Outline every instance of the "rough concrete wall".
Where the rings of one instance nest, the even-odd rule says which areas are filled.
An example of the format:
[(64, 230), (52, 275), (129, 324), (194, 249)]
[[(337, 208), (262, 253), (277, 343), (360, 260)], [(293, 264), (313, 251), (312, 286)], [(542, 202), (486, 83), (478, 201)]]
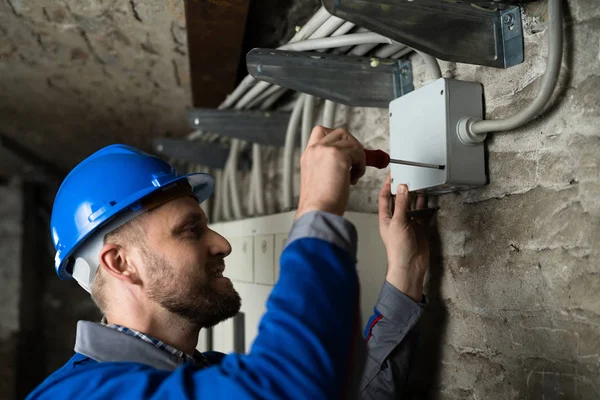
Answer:
[(22, 231), (21, 223), (22, 211), (22, 200), (20, 183), (14, 183), (0, 186), (0, 260), (3, 260), (0, 264), (0, 397), (4, 399), (14, 398), (16, 386), (16, 353), (19, 325), (20, 276)]
[(3, 0), (0, 4), (0, 110), (1, 131), (15, 138), (41, 156), (66, 170), (97, 149), (108, 144), (120, 142), (149, 148), (150, 138), (167, 134), (183, 135), (187, 133), (186, 108), (191, 102), (183, 0), (125, 1), (93, 1), (89, 0), (43, 1)]
[[(441, 255), (432, 264), (428, 289), (432, 302), (429, 315), (425, 319), (416, 373), (410, 383), (415, 392), (426, 390), (445, 399), (537, 399), (545, 398), (600, 399), (600, 180), (600, 4), (593, 0), (569, 0), (565, 5), (568, 19), (563, 67), (559, 88), (549, 109), (542, 118), (510, 133), (491, 135), (487, 142), (490, 184), (483, 188), (439, 197), (437, 228), (440, 238), (433, 251)], [(537, 3), (526, 8), (525, 27), (526, 62), (507, 71), (468, 65), (441, 63), (446, 77), (484, 83), (487, 118), (498, 118), (513, 114), (531, 101), (539, 87), (538, 77), (544, 72), (547, 40), (545, 30), (546, 5)], [(343, 109), (338, 114), (338, 122), (349, 121), (348, 127), (372, 148), (389, 148), (387, 110)], [(385, 174), (373, 169), (352, 193), (351, 209), (375, 212), (378, 190)], [(418, 87), (427, 74), (420, 60), (414, 57)]]

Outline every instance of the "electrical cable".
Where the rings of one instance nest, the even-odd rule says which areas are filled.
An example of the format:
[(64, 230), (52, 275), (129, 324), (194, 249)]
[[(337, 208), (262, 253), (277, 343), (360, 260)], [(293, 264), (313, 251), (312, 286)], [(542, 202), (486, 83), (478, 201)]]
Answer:
[(384, 45), (374, 53), (374, 56), (378, 58), (389, 58), (396, 54), (407, 47), (408, 46), (406, 46), (402, 44), (392, 44), (388, 45)]
[(287, 127), (283, 158), (283, 205), (286, 210), (292, 209), (293, 205), (293, 176), (294, 154), (296, 134), (299, 126), (302, 115), (302, 111), (304, 107), (304, 95), (302, 93), (298, 98), (294, 106), (290, 120)]
[(263, 179), (261, 146), (257, 144), (252, 144), (252, 151), (253, 167), (252, 172), (253, 180), (252, 185), (255, 189), (254, 198), (256, 205), (256, 212), (259, 216), (265, 213), (264, 193), (263, 188)]
[(325, 127), (329, 128), (333, 128), (334, 123), (335, 119), (336, 103), (332, 101), (328, 100), (326, 100), (324, 104), (324, 108), (322, 121), (322, 125)]
[(429, 72), (433, 79), (436, 80), (442, 77), (442, 73), (438, 62), (435, 57), (418, 50), (414, 51), (422, 58), (429, 70)]
[(359, 56), (364, 55), (373, 49), (378, 46), (378, 43), (368, 43), (364, 44), (361, 44), (354, 47), (348, 54), (352, 56)]
[(380, 44), (378, 43), (393, 44), (397, 43), (392, 40), (376, 33), (368, 32), (366, 33), (354, 33), (333, 37), (306, 40), (301, 42), (291, 43), (280, 47), (279, 50), (298, 51), (309, 51), (321, 49), (328, 49), (338, 47), (353, 46), (370, 43)]
[(237, 177), (237, 170), (240, 147), (241, 147), (241, 141), (237, 139), (231, 139), (231, 145), (230, 152), (226, 168), (226, 170), (229, 174), (228, 185), (231, 196), (232, 204), (231, 202), (233, 214), (236, 219), (240, 219), (242, 216), (242, 209), (239, 195)]
[(303, 107), (302, 123), (301, 134), (301, 151), (303, 152), (306, 148), (313, 126), (314, 116), (314, 112), (316, 100), (314, 96), (309, 95), (305, 95), (305, 103)]
[(535, 99), (526, 107), (512, 116), (504, 119), (474, 121), (466, 128), (474, 135), (483, 135), (489, 132), (495, 132), (511, 130), (515, 129), (525, 124), (539, 115), (550, 99), (557, 84), (562, 63), (563, 41), (563, 21), (561, 0), (549, 0), (548, 3), (548, 49), (547, 66), (541, 82), (541, 88)]

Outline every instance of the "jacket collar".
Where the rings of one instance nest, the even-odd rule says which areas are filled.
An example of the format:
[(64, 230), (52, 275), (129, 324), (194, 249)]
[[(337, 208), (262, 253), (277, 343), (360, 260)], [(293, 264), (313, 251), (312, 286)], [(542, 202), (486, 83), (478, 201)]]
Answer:
[(114, 329), (102, 325), (102, 324), (85, 321), (79, 321), (77, 325), (77, 330), (75, 347), (75, 351), (99, 362), (132, 362), (145, 364), (158, 369), (172, 371), (178, 368), (181, 364), (181, 359), (175, 355), (170, 354), (156, 347), (152, 344)]

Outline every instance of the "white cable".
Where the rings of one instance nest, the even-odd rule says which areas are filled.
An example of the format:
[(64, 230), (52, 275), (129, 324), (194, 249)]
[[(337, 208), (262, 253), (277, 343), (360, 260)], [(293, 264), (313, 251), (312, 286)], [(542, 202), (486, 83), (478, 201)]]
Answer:
[(412, 48), (408, 47), (407, 47), (403, 49), (391, 56), (392, 59), (397, 59), (401, 58), (414, 51)]
[(255, 99), (248, 103), (247, 108), (251, 109), (254, 108), (264, 101), (272, 96), (280, 90), (285, 88), (275, 85), (273, 85), (268, 89), (260, 95), (255, 98)]
[(349, 55), (356, 56), (364, 55), (370, 51), (378, 45), (378, 43), (368, 43), (364, 44), (361, 44), (354, 47), (349, 53)]
[(287, 89), (285, 88), (279, 88), (279, 90), (275, 92), (272, 96), (268, 98), (261, 104), (260, 108), (261, 110), (265, 110), (270, 109), (273, 104), (277, 101), (286, 93)]
[(552, 96), (558, 80), (562, 62), (563, 40), (563, 21), (561, 0), (549, 0), (548, 3), (548, 53), (546, 70), (542, 78), (540, 91), (535, 99), (526, 107), (514, 115), (505, 119), (476, 121), (470, 125), (470, 131), (476, 135), (482, 135), (488, 132), (495, 132), (511, 130), (518, 128), (537, 116), (544, 108)]
[(262, 161), (261, 146), (257, 144), (252, 145), (253, 162), (252, 177), (252, 185), (255, 189), (254, 195), (254, 199), (256, 204), (256, 211), (258, 215), (262, 215), (265, 213), (264, 192), (263, 180)]
[(293, 179), (294, 153), (296, 141), (296, 134), (301, 120), (304, 103), (304, 96), (302, 93), (298, 98), (292, 112), (292, 114), (288, 124), (284, 148), (283, 161), (283, 206), (286, 211), (293, 208), (294, 201), (293, 194)]
[(222, 206), (221, 192), (222, 178), (221, 180), (222, 175), (222, 171), (218, 169), (214, 171), (215, 186), (215, 190), (213, 198), (214, 205), (213, 214), (213, 220), (210, 222), (215, 222), (221, 220)]
[(292, 38), (289, 43), (301, 41), (309, 37), (321, 26), (330, 18), (331, 14), (322, 6), (310, 19)]
[(311, 39), (323, 38), (329, 36), (333, 33), (343, 25), (345, 21), (337, 16), (332, 16), (322, 25), (310, 36), (310, 40)]
[(326, 100), (324, 106), (324, 110), (323, 114), (322, 125), (328, 128), (333, 128), (334, 126), (335, 119), (336, 103), (332, 101), (328, 100)]
[(331, 37), (334, 37), (344, 35), (351, 31), (355, 26), (355, 24), (351, 22), (347, 21), (331, 34)]
[(222, 171), (221, 178), (221, 185), (220, 185), (222, 204), (222, 212), (224, 220), (231, 220), (231, 214), (229, 198), (228, 181), (228, 170), (226, 169)]
[(219, 107), (219, 109), (224, 109), (229, 108), (248, 90), (255, 85), (257, 81), (250, 75), (247, 75), (231, 94), (227, 96), (225, 100)]
[(302, 122), (301, 135), (301, 151), (303, 152), (306, 148), (313, 126), (314, 116), (314, 112), (316, 100), (314, 96), (309, 95), (305, 95), (305, 100), (303, 108)]
[(438, 62), (435, 57), (417, 50), (415, 50), (418, 55), (422, 58), (429, 70), (429, 72), (433, 79), (436, 80), (442, 77), (441, 69)]
[(310, 51), (314, 50), (348, 46), (354, 46), (362, 44), (371, 43), (379, 44), (380, 43), (393, 44), (397, 43), (392, 40), (376, 33), (369, 32), (365, 33), (356, 33), (327, 38), (313, 39), (306, 40), (301, 42), (291, 43), (280, 47), (279, 50), (300, 51)]
[(378, 58), (389, 58), (396, 54), (402, 50), (403, 50), (408, 47), (402, 44), (392, 44), (390, 45), (385, 45), (383, 46), (374, 53), (374, 56)]
[(226, 170), (229, 173), (228, 186), (231, 195), (233, 216), (239, 220), (242, 216), (242, 208), (240, 203), (238, 182), (237, 178), (238, 160), (241, 143), (239, 139), (232, 139), (230, 153)]

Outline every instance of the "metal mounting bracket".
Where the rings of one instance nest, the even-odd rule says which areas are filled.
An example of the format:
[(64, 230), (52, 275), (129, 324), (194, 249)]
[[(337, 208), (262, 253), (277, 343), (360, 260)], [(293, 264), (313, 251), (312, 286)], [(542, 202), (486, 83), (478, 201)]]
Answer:
[(285, 112), (241, 111), (233, 110), (224, 110), (201, 108), (194, 108), (188, 114), (188, 118), (190, 125), (193, 129), (197, 129), (208, 132), (216, 133), (227, 137), (231, 137), (258, 144), (283, 147), (285, 142), (285, 134), (291, 113)]
[(162, 138), (155, 138), (153, 141), (153, 148), (158, 154), (165, 157), (172, 158), (194, 164), (198, 164), (220, 169), (224, 168), (229, 155), (229, 148), (218, 143), (210, 144), (206, 144), (182, 139)]
[(488, 0), (471, 0), (467, 2), (460, 0), (420, 0), (416, 1), (396, 0), (322, 0), (326, 9), (332, 14), (443, 60), (501, 68), (507, 68), (523, 62), (524, 58), (521, 15), (519, 7)]
[(267, 49), (254, 49), (247, 54), (247, 69), (254, 78), (287, 88), (350, 106), (387, 108), (391, 101), (413, 90), (412, 75), (412, 68), (409, 61), (338, 55), (312, 52), (298, 52)]

